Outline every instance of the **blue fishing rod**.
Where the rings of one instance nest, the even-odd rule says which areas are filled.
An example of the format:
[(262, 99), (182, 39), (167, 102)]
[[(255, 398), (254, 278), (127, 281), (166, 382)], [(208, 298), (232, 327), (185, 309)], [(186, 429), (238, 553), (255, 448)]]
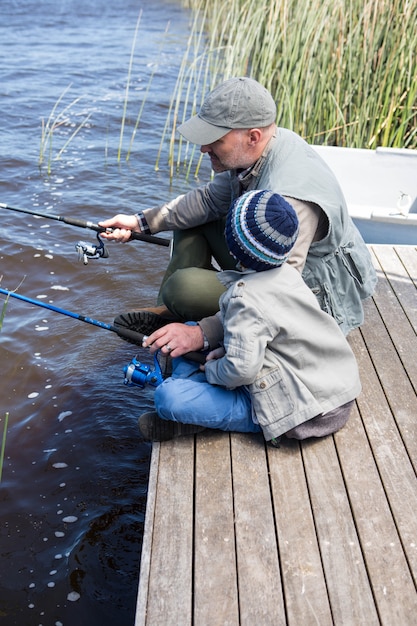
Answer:
[[(84, 264), (87, 264), (88, 259), (103, 258), (108, 257), (108, 253), (99, 235), (104, 232), (112, 232), (113, 229), (104, 227), (92, 222), (77, 218), (39, 212), (27, 209), (12, 207), (4, 203), (0, 203), (0, 208), (12, 211), (28, 214), (37, 217), (59, 221), (69, 225), (92, 230), (96, 232), (99, 245), (91, 245), (84, 242), (78, 242), (76, 249), (80, 258), (83, 259)], [(168, 247), (171, 243), (168, 239), (148, 234), (132, 232), (130, 239), (151, 243)]]
[[(38, 301), (6, 289), (0, 288), (0, 293), (2, 294), (25, 302), (75, 319), (115, 333), (119, 336), (141, 346), (147, 336), (141, 333), (122, 326), (109, 324), (78, 313), (75, 313), (48, 303)], [(156, 387), (162, 382), (163, 378), (160, 366), (155, 352), (154, 359), (154, 368), (142, 363), (135, 356), (130, 364), (124, 367), (124, 371), (125, 377), (123, 382), (127, 385), (134, 385), (142, 388), (148, 385)], [(189, 352), (183, 355), (183, 356), (193, 361), (203, 364), (205, 363), (205, 355), (199, 352)]]

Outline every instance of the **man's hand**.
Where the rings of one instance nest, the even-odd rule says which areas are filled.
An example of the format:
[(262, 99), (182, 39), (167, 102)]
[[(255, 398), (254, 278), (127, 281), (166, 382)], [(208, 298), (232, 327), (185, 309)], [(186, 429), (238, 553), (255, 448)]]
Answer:
[(115, 241), (124, 243), (130, 240), (132, 231), (140, 233), (140, 231), (137, 219), (135, 215), (118, 214), (112, 218), (99, 222), (99, 226), (114, 229), (110, 232), (103, 232), (99, 235), (104, 239), (111, 241)]
[(188, 352), (199, 351), (203, 348), (204, 342), (202, 330), (198, 325), (188, 325), (180, 323), (172, 323), (166, 325), (152, 333), (143, 343), (143, 347), (149, 347), (152, 354), (159, 349), (165, 354), (170, 354), (174, 357), (178, 357)]

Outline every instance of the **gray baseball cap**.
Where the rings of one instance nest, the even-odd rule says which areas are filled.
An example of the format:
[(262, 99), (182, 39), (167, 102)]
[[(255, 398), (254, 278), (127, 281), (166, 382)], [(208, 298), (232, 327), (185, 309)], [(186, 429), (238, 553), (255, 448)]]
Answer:
[(178, 127), (178, 132), (189, 142), (202, 145), (207, 145), (216, 141), (234, 129), (263, 128), (275, 122), (277, 113), (275, 103), (269, 91), (255, 80), (247, 77), (235, 77), (227, 80), (218, 86), (208, 94), (201, 107), (199, 113)]

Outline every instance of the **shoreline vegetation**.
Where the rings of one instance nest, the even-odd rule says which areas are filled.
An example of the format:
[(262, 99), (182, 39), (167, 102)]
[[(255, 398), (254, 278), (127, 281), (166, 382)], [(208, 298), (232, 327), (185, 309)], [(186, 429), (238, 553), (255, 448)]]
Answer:
[[(372, 149), (383, 147), (417, 149), (417, 0), (256, 0), (181, 0), (182, 6), (190, 11), (190, 30), (163, 126), (154, 166), (155, 171), (168, 166), (170, 181), (177, 175), (198, 178), (202, 157), (199, 147), (187, 143), (177, 132), (177, 127), (190, 116), (197, 113), (206, 94), (219, 83), (232, 76), (251, 76), (267, 87), (277, 103), (277, 125), (296, 131), (310, 144)], [(45, 124), (43, 120), (38, 167), (46, 166), (46, 173), (50, 176), (53, 161), (59, 160), (79, 132), (91, 123), (86, 107), (77, 113), (75, 109), (81, 96), (64, 106), (63, 100), (72, 85), (68, 85), (54, 105)], [(137, 70), (134, 66), (137, 39), (142, 15), (140, 10), (134, 33), (126, 82), (116, 162), (129, 161), (153, 78), (161, 63), (161, 58), (156, 58), (140, 103), (129, 94)], [(166, 42), (169, 23), (161, 37), (159, 57)], [(108, 163), (110, 149), (106, 142), (104, 160)], [(125, 135), (130, 135), (127, 149), (123, 149)]]
[[(186, 51), (180, 68), (161, 143), (169, 141), (169, 161), (172, 175), (182, 167), (189, 173), (195, 156), (195, 149), (177, 138), (176, 128), (184, 120), (197, 112), (203, 98), (215, 85), (232, 76), (245, 75), (253, 77), (268, 88), (276, 100), (278, 109), (277, 124), (293, 130), (313, 144), (373, 149), (380, 146), (398, 148), (417, 148), (417, 15), (417, 0), (313, 0), (256, 0), (181, 0), (184, 6), (192, 10), (193, 21)], [(200, 160), (194, 169), (197, 176)]]

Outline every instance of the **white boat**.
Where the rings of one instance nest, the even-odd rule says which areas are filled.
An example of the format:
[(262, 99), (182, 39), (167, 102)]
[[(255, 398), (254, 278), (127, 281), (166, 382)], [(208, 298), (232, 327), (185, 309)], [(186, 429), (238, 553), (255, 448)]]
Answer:
[(348, 206), (349, 213), (367, 243), (375, 243), (417, 245), (417, 150), (388, 148), (379, 148), (373, 150), (327, 146), (313, 146), (332, 169), (341, 184)]

